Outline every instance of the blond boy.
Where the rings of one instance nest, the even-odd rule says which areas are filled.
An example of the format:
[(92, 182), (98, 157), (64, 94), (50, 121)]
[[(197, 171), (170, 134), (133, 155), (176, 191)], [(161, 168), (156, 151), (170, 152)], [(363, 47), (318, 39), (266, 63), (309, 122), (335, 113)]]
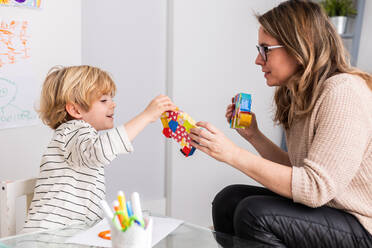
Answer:
[[(175, 110), (175, 106), (167, 96), (159, 95), (151, 101), (145, 110), (125, 124), (114, 128), (114, 110), (116, 105), (113, 100), (116, 90), (115, 84), (109, 75), (104, 71), (95, 67), (84, 65), (85, 66), (53, 67), (48, 74), (42, 88), (39, 112), (40, 117), (44, 123), (55, 130), (54, 134), (41, 160), (40, 173), (35, 187), (34, 196), (23, 230), (25, 232), (62, 227), (66, 225), (88, 223), (102, 218), (102, 213), (98, 202), (105, 198), (105, 185), (104, 168), (119, 154), (129, 153), (133, 151), (132, 140), (150, 123), (158, 119), (163, 112), (169, 110)], [(107, 132), (97, 133), (103, 130)]]

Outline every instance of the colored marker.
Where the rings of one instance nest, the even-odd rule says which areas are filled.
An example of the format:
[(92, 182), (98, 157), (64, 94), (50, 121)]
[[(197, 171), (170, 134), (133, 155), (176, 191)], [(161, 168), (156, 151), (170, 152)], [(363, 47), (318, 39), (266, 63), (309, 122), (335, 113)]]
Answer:
[(126, 203), (128, 212), (128, 216), (131, 217), (133, 216), (133, 213), (131, 203), (132, 202), (128, 201)]
[(129, 221), (129, 220), (126, 204), (126, 199), (123, 191), (119, 191), (118, 193), (118, 197), (119, 207), (121, 211), (123, 211), (125, 223), (128, 223)]
[[(101, 199), (100, 204), (105, 215), (108, 220), (108, 221), (112, 221), (114, 217), (114, 216), (108, 204), (105, 200), (102, 200)], [(114, 221), (114, 222), (117, 228), (119, 228), (121, 225), (118, 219), (116, 217)]]
[(110, 220), (114, 219), (113, 218), (113, 214), (108, 204), (105, 200), (101, 200), (100, 203), (102, 209), (106, 217)]
[(143, 224), (144, 219), (143, 221), (142, 211), (141, 207), (139, 194), (137, 192), (133, 192), (131, 196), (132, 207), (134, 216), (136, 216)]
[[(125, 220), (123, 215), (121, 214), (117, 214), (118, 219), (122, 228), (125, 228), (127, 226), (127, 222)], [(120, 209), (120, 205), (118, 201), (116, 199), (113, 203), (114, 210), (117, 212), (121, 211)]]

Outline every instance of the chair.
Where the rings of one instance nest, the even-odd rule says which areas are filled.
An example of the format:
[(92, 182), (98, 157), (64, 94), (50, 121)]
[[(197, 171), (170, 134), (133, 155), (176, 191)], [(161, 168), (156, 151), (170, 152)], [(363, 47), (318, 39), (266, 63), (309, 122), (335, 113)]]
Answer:
[(32, 178), (30, 179), (11, 181), (1, 181), (0, 184), (0, 238), (16, 234), (16, 199), (22, 196), (26, 196), (26, 213), (30, 205), (33, 197), (34, 189), (36, 182), (37, 178)]

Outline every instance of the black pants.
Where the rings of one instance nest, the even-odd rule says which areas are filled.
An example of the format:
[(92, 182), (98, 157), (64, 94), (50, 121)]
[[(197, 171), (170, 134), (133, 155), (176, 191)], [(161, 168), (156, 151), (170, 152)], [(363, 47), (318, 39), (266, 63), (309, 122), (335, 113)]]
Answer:
[(217, 239), (223, 247), (234, 247), (234, 244), (228, 242), (224, 244), (223, 239), (219, 239), (218, 233), (226, 233), (260, 244), (264, 247), (299, 247), (303, 248), (308, 247), (349, 247), (372, 247), (372, 237), (354, 216), (343, 211), (328, 207), (311, 208), (301, 204), (295, 203), (291, 200), (278, 195), (265, 188), (245, 185), (232, 185), (225, 188), (217, 194), (213, 202), (213, 206), (212, 210), (214, 227), (216, 232)]

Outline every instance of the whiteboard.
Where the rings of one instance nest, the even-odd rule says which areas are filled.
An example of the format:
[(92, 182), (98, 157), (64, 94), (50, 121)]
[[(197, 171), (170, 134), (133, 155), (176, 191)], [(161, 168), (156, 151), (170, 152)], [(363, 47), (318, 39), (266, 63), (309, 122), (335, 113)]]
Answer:
[(7, 18), (0, 19), (0, 129), (21, 126), (32, 125), (38, 122), (36, 113), (34, 109), (34, 104), (38, 91), (36, 79), (33, 68), (32, 42), (32, 36), (29, 30), (30, 23), (27, 19)]

